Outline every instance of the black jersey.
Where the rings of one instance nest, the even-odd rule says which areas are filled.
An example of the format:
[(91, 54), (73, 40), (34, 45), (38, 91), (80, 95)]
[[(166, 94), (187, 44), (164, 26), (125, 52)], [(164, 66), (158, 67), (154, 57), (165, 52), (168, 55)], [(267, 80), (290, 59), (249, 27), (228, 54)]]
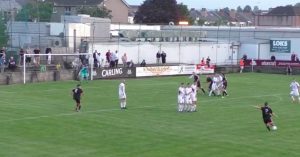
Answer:
[(195, 74), (196, 75), (193, 75), (194, 82), (196, 82), (200, 81), (199, 76)]
[(270, 107), (266, 106), (265, 107), (261, 107), (262, 113), (262, 115), (264, 119), (268, 119), (271, 118), (272, 114), (272, 109)]
[(73, 94), (73, 98), (76, 99), (80, 99), (81, 95), (83, 92), (84, 91), (80, 88), (76, 88), (72, 90)]

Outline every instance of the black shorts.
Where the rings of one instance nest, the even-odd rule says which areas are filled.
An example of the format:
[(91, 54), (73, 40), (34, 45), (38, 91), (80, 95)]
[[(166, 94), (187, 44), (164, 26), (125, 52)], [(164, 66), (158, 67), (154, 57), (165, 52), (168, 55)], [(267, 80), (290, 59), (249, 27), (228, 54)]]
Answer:
[(270, 118), (263, 118), (263, 120), (265, 124), (272, 123), (272, 119)]
[(197, 81), (197, 87), (200, 88), (201, 88), (201, 84), (200, 81)]
[(74, 98), (74, 100), (76, 103), (80, 103), (80, 98)]
[(227, 89), (227, 83), (223, 83), (223, 88), (226, 89)]

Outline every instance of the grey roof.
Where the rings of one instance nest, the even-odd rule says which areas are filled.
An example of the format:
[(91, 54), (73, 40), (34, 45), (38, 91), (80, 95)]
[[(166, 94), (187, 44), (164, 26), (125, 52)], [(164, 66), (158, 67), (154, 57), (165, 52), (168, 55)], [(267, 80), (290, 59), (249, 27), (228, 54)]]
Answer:
[(300, 14), (300, 7), (288, 6), (280, 6), (278, 7), (277, 7), (273, 9), (268, 13), (267, 14), (267, 15), (276, 16), (299, 16)]
[(47, 0), (45, 1), (52, 2), (56, 5), (59, 6), (74, 6), (89, 5), (98, 5), (102, 3), (104, 1), (102, 0)]
[(14, 0), (0, 0), (0, 10), (3, 11), (9, 11), (15, 9), (19, 10), (21, 9), (21, 5)]

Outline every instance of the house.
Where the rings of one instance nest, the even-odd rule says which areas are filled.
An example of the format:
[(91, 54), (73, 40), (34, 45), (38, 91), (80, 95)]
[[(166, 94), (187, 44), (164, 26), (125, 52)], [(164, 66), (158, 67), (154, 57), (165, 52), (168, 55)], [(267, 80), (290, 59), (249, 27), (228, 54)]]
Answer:
[(135, 15), (138, 10), (140, 6), (141, 5), (131, 5), (129, 6), (128, 17), (128, 21), (130, 24), (134, 24), (134, 19)]
[(3, 16), (6, 21), (12, 19), (13, 22), (15, 17), (15, 16), (20, 9), (21, 9), (21, 5), (17, 2), (14, 0), (0, 0), (0, 15)]
[(229, 10), (229, 11), (224, 9), (208, 11), (206, 8), (202, 8), (201, 10), (197, 10), (193, 9), (190, 10), (190, 15), (194, 20), (195, 18), (195, 24), (210, 25), (220, 25), (239, 26), (249, 26), (253, 25), (254, 21), (254, 13), (252, 12), (248, 13), (244, 12), (237, 12), (237, 11), (233, 9)]
[(265, 26), (284, 27), (300, 27), (300, 7), (292, 6), (282, 6), (271, 9), (268, 13), (265, 14), (262, 14), (255, 16), (255, 25), (258, 26)]
[(64, 15), (76, 15), (78, 14), (77, 9), (78, 7), (85, 6), (95, 6), (100, 7), (98, 8), (104, 7), (111, 11), (112, 18), (111, 19), (112, 23), (128, 23), (128, 10), (129, 6), (126, 2), (125, 0), (45, 0), (52, 3), (53, 3), (53, 10), (52, 21), (55, 22), (60, 22), (61, 16)]

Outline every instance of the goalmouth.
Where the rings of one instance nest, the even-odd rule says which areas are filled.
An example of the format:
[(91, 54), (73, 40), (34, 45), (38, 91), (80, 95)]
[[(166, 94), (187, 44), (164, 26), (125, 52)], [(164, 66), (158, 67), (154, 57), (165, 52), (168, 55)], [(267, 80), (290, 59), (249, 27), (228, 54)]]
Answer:
[(47, 54), (24, 54), (23, 59), (22, 57), (23, 73), (23, 83), (26, 84), (26, 75), (28, 72), (30, 67), (33, 67), (42, 69), (48, 65), (55, 65), (57, 69), (58, 65), (60, 67), (65, 65), (65, 63), (70, 63), (73, 69), (80, 68), (84, 65), (87, 65), (89, 69), (89, 75), (88, 79), (93, 81), (93, 69), (94, 65), (93, 54), (91, 53), (84, 53), (64, 54), (54, 54), (51, 53)]

